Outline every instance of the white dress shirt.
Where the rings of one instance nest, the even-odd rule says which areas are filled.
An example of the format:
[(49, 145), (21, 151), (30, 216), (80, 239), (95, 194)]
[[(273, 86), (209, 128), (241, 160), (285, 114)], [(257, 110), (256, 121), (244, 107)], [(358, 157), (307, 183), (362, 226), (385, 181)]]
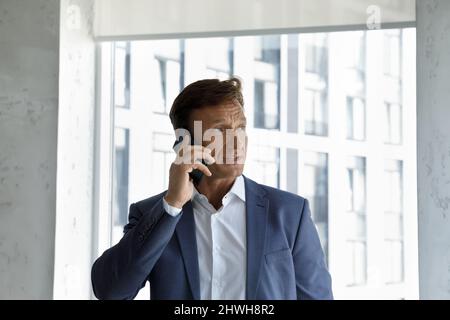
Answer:
[[(191, 200), (195, 219), (200, 281), (200, 299), (225, 300), (242, 300), (246, 298), (246, 279), (247, 275), (246, 242), (245, 187), (244, 180), (242, 176), (237, 177), (231, 189), (222, 199), (222, 206), (217, 210), (209, 203), (208, 199), (195, 188)], [(182, 210), (171, 206), (163, 199), (164, 209), (171, 215), (176, 217)]]

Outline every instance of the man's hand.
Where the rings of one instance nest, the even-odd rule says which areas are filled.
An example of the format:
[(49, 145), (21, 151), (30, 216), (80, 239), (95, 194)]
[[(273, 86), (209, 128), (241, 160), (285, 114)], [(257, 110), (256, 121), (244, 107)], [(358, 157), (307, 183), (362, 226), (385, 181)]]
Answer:
[(164, 198), (169, 205), (181, 209), (185, 203), (186, 203), (191, 199), (193, 191), (193, 185), (192, 180), (188, 173), (192, 172), (196, 168), (208, 176), (212, 175), (209, 169), (205, 165), (201, 163), (204, 158), (206, 163), (211, 164), (215, 162), (215, 160), (211, 155), (211, 150), (199, 145), (190, 145), (183, 148), (183, 156), (178, 151), (177, 157), (171, 165), (169, 173), (169, 185), (168, 190)]

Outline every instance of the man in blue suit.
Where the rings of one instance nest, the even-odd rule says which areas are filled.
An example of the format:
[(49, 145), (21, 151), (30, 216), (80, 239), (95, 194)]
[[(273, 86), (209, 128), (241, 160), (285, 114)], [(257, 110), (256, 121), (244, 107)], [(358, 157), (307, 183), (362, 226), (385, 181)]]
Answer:
[[(247, 150), (246, 119), (244, 113), (240, 79), (233, 78), (223, 81), (213, 79), (197, 81), (186, 87), (174, 101), (170, 114), (171, 121), (180, 138), (176, 158), (170, 169), (168, 190), (130, 206), (129, 221), (124, 230), (124, 235), (118, 244), (107, 250), (97, 259), (92, 268), (92, 282), (95, 295), (100, 299), (133, 299), (148, 280), (150, 281), (151, 299), (332, 299), (331, 278), (327, 268), (317, 232), (312, 220), (307, 200), (297, 195), (259, 184), (242, 175)], [(194, 142), (190, 141), (190, 132), (194, 132)]]

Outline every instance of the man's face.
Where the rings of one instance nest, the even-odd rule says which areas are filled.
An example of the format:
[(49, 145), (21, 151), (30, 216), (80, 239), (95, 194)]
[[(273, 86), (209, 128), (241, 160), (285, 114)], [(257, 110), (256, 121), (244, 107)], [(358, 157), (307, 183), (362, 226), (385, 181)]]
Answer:
[[(247, 147), (246, 120), (242, 107), (238, 101), (224, 103), (216, 106), (209, 106), (194, 110), (191, 114), (190, 123), (194, 124), (194, 121), (201, 121), (202, 131), (202, 144), (205, 148), (209, 146), (212, 150), (211, 155), (215, 158), (216, 162), (208, 166), (212, 174), (212, 178), (225, 178), (236, 177), (242, 174), (244, 167)], [(194, 133), (193, 126), (190, 131)], [(217, 139), (222, 141), (215, 141)]]

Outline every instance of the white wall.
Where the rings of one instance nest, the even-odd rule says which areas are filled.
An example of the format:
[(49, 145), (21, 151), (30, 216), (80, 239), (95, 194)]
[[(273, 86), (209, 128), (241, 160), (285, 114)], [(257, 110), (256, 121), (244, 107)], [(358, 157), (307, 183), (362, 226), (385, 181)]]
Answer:
[(59, 30), (59, 12), (60, 6), (58, 0), (36, 0), (30, 1), (2, 0), (0, 4), (0, 299), (48, 299), (52, 297), (53, 281), (55, 209), (57, 133)]
[(417, 53), (418, 135), (418, 202), (420, 297), (424, 299), (450, 299), (450, 124), (450, 92), (449, 88), (450, 66), (450, 0), (418, 0), (417, 5)]
[(92, 260), (93, 208), (94, 119), (95, 113), (95, 46), (92, 36), (93, 0), (61, 0), (61, 8), (59, 80), (58, 147), (57, 206), (56, 213), (54, 299), (89, 299), (91, 295), (90, 273)]

